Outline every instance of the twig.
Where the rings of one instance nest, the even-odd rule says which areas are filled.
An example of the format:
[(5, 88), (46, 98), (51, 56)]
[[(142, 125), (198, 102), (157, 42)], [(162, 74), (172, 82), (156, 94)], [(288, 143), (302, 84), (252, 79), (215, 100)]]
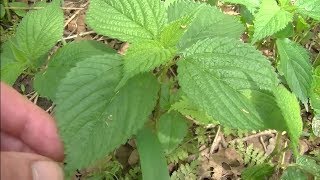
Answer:
[(218, 140), (217, 142), (219, 135), (220, 137), (220, 125), (218, 125), (218, 129), (215, 137), (211, 146), (209, 153), (212, 154), (214, 152), (216, 145), (217, 147)]
[(267, 148), (265, 144), (262, 136), (261, 135), (259, 139), (262, 145), (265, 152), (267, 151)]
[(63, 37), (64, 40), (73, 39), (79, 36), (81, 36), (79, 37), (87, 35), (92, 34), (97, 32), (91, 31), (87, 31), (89, 32), (85, 32), (81, 33), (71, 36), (64, 38)]
[(37, 104), (37, 103), (39, 96), (38, 94), (37, 94), (34, 99), (33, 103), (36, 104)]
[(255, 138), (262, 136), (269, 135), (277, 133), (277, 131), (275, 130), (265, 130), (267, 131), (263, 131), (249, 136), (242, 138), (238, 138), (233, 140), (229, 142), (229, 144), (234, 142), (241, 141), (246, 141), (250, 139)]

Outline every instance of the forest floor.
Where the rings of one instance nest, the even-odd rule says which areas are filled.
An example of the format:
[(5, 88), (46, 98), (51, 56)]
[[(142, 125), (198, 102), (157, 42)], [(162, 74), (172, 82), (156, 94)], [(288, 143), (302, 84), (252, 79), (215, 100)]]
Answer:
[[(195, 125), (190, 130), (189, 139), (186, 144), (181, 145), (174, 156), (168, 158), (170, 172), (177, 175), (179, 173), (184, 174), (185, 179), (240, 179), (241, 172), (247, 167), (260, 162), (266, 161), (270, 154), (275, 153), (274, 150), (278, 146), (287, 147), (289, 143), (286, 134), (277, 133), (275, 130), (269, 130), (258, 132), (252, 132), (232, 131), (219, 125), (213, 125), (206, 127), (202, 127)], [(85, 23), (85, 12), (88, 6), (89, 1), (64, 1), (65, 26), (63, 40), (67, 42), (85, 40), (94, 40), (102, 42), (115, 49), (120, 53), (124, 53), (129, 44), (117, 40), (99, 35), (87, 27)], [(138, 167), (139, 159), (134, 140), (130, 140), (128, 143), (118, 148), (113, 155), (109, 156), (99, 165), (77, 172), (75, 179), (84, 179), (93, 172), (97, 171), (103, 174), (119, 174), (132, 178), (139, 177), (140, 172)], [(312, 114), (306, 111), (305, 107), (301, 107), (301, 115), (303, 118), (304, 126), (303, 135), (300, 139), (300, 154), (319, 156), (320, 152), (320, 137), (315, 137), (310, 135), (311, 129)], [(15, 89), (49, 113), (53, 114), (54, 105), (48, 100), (38, 95), (34, 90), (32, 84), (34, 78), (27, 75), (21, 75), (14, 85)], [(320, 43), (320, 36), (319, 38), (320, 27), (316, 27), (310, 31), (307, 38), (302, 43), (310, 52), (314, 60), (319, 55)], [(288, 150), (282, 152), (278, 152), (271, 161), (277, 162), (279, 166), (285, 166), (291, 163), (293, 159), (292, 153)], [(22, 18), (13, 14), (13, 21), (7, 25), (2, 23), (3, 28), (1, 32), (1, 42), (5, 41), (15, 31), (7, 27), (17, 23)], [(274, 46), (265, 42), (260, 48), (261, 52), (272, 61), (275, 57), (274, 50)], [(237, 7), (228, 5), (221, 5), (221, 9), (226, 13), (234, 16), (238, 15)], [(270, 179), (280, 179), (281, 170), (274, 173)], [(52, 53), (56, 51), (62, 44), (60, 42), (52, 49)], [(243, 34), (243, 41), (246, 41), (246, 34)], [(113, 176), (105, 175), (106, 179)]]

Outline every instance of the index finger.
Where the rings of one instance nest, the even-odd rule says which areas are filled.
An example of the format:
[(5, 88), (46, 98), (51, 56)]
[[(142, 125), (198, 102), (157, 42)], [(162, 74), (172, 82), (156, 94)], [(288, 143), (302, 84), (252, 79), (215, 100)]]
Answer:
[(63, 152), (63, 146), (58, 135), (56, 125), (52, 117), (40, 108), (29, 101), (12, 88), (5, 84), (1, 82), (1, 131), (11, 135), (20, 139), (24, 143), (36, 152), (41, 155), (49, 157), (55, 160), (59, 161), (63, 160), (64, 155)]

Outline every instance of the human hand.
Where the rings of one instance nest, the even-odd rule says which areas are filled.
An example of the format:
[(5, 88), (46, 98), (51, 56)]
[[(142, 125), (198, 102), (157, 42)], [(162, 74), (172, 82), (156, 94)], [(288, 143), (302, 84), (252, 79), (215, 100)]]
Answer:
[(64, 157), (63, 146), (57, 133), (57, 129), (54, 121), (51, 116), (22, 96), (12, 88), (1, 82), (0, 91), (1, 89), (1, 161), (1, 179), (4, 180), (56, 180), (63, 180), (63, 173), (58, 162), (62, 161)]

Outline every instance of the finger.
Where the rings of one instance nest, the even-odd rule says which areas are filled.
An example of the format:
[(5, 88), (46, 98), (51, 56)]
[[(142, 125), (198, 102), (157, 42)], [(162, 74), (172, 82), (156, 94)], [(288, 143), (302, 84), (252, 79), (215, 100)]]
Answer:
[(9, 135), (4, 132), (0, 132), (1, 136), (1, 141), (0, 139), (1, 147), (1, 151), (16, 151), (20, 152), (37, 153), (25, 144), (19, 139), (16, 138), (16, 137)]
[(58, 163), (54, 162), (47, 158), (39, 155), (26, 153), (14, 152), (1, 152), (1, 180), (22, 180), (20, 179), (29, 180), (63, 180), (63, 172)]
[(1, 82), (1, 131), (2, 131), (15, 137), (20, 140), (36, 152), (44, 156), (46, 156), (58, 161), (62, 160), (64, 155), (63, 152), (63, 146), (61, 142), (57, 133), (57, 129), (54, 121), (51, 116), (19, 94), (19, 93), (12, 88), (7, 85)]

